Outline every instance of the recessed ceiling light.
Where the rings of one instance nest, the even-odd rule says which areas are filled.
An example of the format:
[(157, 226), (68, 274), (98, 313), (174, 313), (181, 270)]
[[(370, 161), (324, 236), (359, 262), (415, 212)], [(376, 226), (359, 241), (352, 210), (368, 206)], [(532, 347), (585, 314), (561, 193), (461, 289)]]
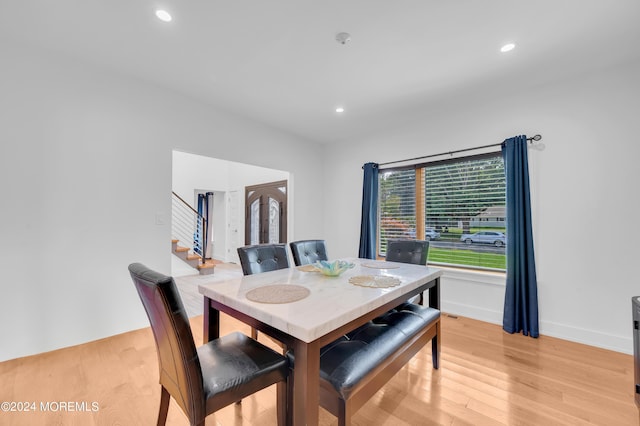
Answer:
[(338, 113), (341, 113), (345, 111), (346, 110), (342, 107), (338, 107), (334, 110)]
[(504, 53), (512, 50), (515, 48), (515, 44), (513, 43), (508, 43), (501, 47), (500, 51)]
[(156, 13), (157, 18), (164, 22), (170, 22), (172, 19), (172, 17), (167, 11), (163, 10), (156, 10), (155, 15)]

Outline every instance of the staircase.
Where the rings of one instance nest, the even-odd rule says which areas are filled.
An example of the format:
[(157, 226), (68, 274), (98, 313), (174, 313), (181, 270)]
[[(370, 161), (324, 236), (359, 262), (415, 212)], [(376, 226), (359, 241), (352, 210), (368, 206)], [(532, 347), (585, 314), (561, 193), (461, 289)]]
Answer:
[(210, 260), (205, 260), (205, 263), (200, 262), (202, 261), (201, 256), (200, 256), (191, 252), (191, 250), (187, 247), (183, 247), (178, 244), (180, 240), (172, 239), (172, 253), (184, 261), (188, 264), (193, 268), (197, 269), (201, 275), (208, 275), (214, 273), (215, 263)]
[[(201, 275), (213, 274), (215, 266), (214, 261), (206, 259), (205, 254), (207, 251), (206, 243), (207, 227), (206, 219), (202, 216), (186, 202), (174, 192), (172, 192), (172, 253), (194, 268), (198, 270)], [(186, 242), (179, 246), (180, 241)]]

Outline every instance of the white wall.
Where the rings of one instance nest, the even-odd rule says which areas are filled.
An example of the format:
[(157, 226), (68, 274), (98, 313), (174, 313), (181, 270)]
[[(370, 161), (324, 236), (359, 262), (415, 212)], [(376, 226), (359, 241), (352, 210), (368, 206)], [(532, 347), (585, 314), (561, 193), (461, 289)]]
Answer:
[(173, 151), (172, 156), (172, 190), (186, 201), (191, 202), (194, 196), (194, 190), (205, 190), (226, 192), (229, 187), (229, 166), (234, 163), (214, 158), (177, 151)]
[[(328, 245), (336, 256), (356, 256), (359, 231), (362, 174), (361, 165), (368, 161), (384, 162), (499, 142), (517, 134), (542, 134), (545, 151), (529, 150), (533, 197), (533, 213), (539, 292), (540, 333), (629, 353), (632, 353), (631, 297), (640, 294), (640, 284), (636, 276), (635, 263), (638, 255), (636, 218), (640, 205), (636, 184), (640, 181), (640, 169), (637, 165), (640, 151), (637, 135), (637, 124), (640, 113), (640, 62), (612, 69), (587, 72), (565, 81), (481, 96), (480, 90), (473, 96), (452, 98), (432, 109), (416, 112), (418, 118), (397, 129), (363, 139), (352, 145), (341, 147), (343, 155), (326, 165), (326, 192), (336, 197), (325, 208), (324, 220)], [(445, 311), (501, 323), (505, 279), (491, 275), (457, 273), (447, 275), (443, 281), (442, 304)]]
[(315, 198), (315, 185), (323, 179), (323, 165), (316, 160), (322, 152), (318, 145), (211, 108), (170, 91), (87, 64), (1, 40), (2, 64), (0, 71), (0, 135), (1, 144), (0, 177), (3, 187), (0, 232), (4, 240), (0, 253), (3, 275), (1, 321), (3, 343), (0, 347), (0, 361), (85, 342), (149, 325), (127, 271), (127, 265), (135, 260), (168, 274), (170, 270), (171, 155), (172, 149), (291, 172), (299, 192), (295, 199), (295, 210), (305, 213), (295, 220), (295, 234), (315, 233), (323, 225), (321, 199)]

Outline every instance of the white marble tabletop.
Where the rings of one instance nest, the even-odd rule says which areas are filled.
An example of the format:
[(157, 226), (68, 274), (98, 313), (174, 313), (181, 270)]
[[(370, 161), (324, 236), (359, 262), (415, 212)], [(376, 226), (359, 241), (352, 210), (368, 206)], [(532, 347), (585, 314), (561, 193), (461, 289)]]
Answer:
[[(419, 265), (358, 259), (343, 259), (354, 263), (355, 267), (344, 272), (338, 277), (328, 277), (316, 272), (304, 272), (295, 267), (241, 277), (220, 282), (203, 282), (198, 286), (201, 294), (308, 343), (386, 303), (395, 299), (440, 276), (443, 272), (438, 269)], [(310, 290), (310, 295), (298, 301), (287, 303), (262, 303), (249, 300), (245, 295), (251, 290), (265, 285), (302, 285)], [(349, 283), (349, 278), (363, 275), (384, 275), (398, 278), (401, 282), (398, 286), (383, 288), (372, 288), (359, 286)]]

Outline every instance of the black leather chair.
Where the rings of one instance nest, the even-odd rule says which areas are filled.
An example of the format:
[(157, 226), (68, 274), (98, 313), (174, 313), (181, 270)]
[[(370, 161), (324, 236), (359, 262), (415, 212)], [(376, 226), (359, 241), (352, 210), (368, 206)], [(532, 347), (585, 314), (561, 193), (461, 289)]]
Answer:
[(429, 241), (421, 240), (387, 240), (386, 260), (390, 261), (406, 263), (422, 265), (426, 266), (429, 246)]
[(297, 266), (312, 264), (322, 260), (328, 260), (325, 244), (325, 240), (302, 240), (300, 241), (290, 242), (290, 246), (293, 257), (294, 263)]
[(150, 321), (156, 344), (159, 364), (159, 380), (161, 387), (161, 398), (157, 424), (165, 425), (171, 395), (188, 418), (191, 425), (205, 425), (205, 416), (273, 384), (277, 384), (277, 414), (279, 426), (286, 423), (286, 410), (289, 364), (286, 358), (267, 347), (241, 333), (236, 332), (219, 338), (197, 348), (194, 343), (190, 324), (173, 278), (157, 273), (138, 263), (129, 265), (129, 271)]
[[(244, 275), (249, 275), (287, 268), (289, 267), (288, 257), (285, 244), (261, 244), (239, 247), (237, 250)], [(251, 327), (251, 337), (257, 340), (257, 330)]]
[(261, 244), (239, 247), (237, 250), (244, 275), (249, 275), (281, 269), (289, 267), (288, 257), (285, 244)]
[[(429, 246), (429, 241), (421, 240), (387, 240), (386, 260), (390, 261), (421, 265), (426, 265)], [(423, 301), (423, 294), (418, 295), (409, 300), (414, 303), (419, 302), (421, 305)]]

